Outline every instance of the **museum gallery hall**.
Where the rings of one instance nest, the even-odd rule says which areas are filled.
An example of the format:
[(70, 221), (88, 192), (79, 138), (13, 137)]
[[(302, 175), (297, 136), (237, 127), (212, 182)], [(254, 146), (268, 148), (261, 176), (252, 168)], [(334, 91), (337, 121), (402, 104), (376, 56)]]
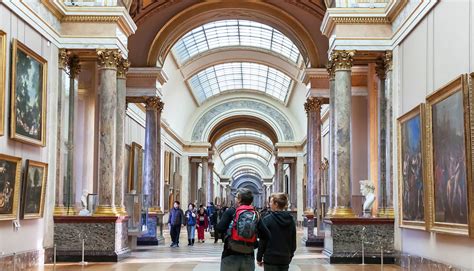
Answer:
[[(224, 246), (215, 227), (227, 207), (240, 206), (242, 191), (251, 191), (254, 211), (264, 224), (267, 215), (275, 215), (276, 193), (286, 194), (289, 204), (283, 209), (296, 226), (296, 249), (288, 270), (457, 270), (474, 270), (474, 2), (469, 0), (0, 0), (0, 270), (227, 270), (231, 266), (221, 265)], [(179, 236), (175, 238), (176, 201), (184, 212), (194, 207), (194, 213), (188, 212)], [(191, 237), (191, 213), (205, 226), (204, 237)], [(255, 249), (255, 270), (265, 270), (258, 263)]]

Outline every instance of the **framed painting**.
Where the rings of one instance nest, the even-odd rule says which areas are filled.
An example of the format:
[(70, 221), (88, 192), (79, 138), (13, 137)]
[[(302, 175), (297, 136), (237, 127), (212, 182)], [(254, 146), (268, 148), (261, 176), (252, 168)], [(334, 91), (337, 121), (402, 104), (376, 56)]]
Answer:
[(6, 40), (7, 36), (6, 33), (1, 30), (0, 31), (0, 136), (4, 136), (5, 108), (5, 93), (6, 65), (6, 60), (7, 56), (6, 47)]
[(129, 162), (128, 188), (129, 194), (133, 190), (135, 190), (137, 194), (142, 192), (142, 175), (143, 155), (143, 151), (142, 146), (136, 143), (137, 142), (132, 142), (130, 151)]
[[(469, 236), (474, 239), (474, 183), (469, 189), (469, 208), (470, 212), (469, 223)], [(470, 109), (469, 116), (471, 130), (474, 125), (474, 96), (473, 98), (474, 92), (474, 73), (469, 74), (469, 82), (470, 80), (469, 87), (470, 85), (469, 94), (469, 107)], [(470, 140), (471, 144), (470, 152), (471, 156), (470, 155), (471, 161), (470, 167), (471, 179), (472, 177), (472, 170), (474, 170), (474, 162), (472, 158), (474, 157), (473, 143), (474, 141), (474, 132), (469, 135), (471, 136)], [(472, 178), (471, 183), (472, 185)]]
[(12, 63), (11, 98), (10, 138), (25, 143), (41, 146), (45, 146), (46, 126), (46, 97), (47, 75), (47, 61), (39, 55), (17, 40), (14, 39), (12, 49)]
[(44, 212), (45, 194), (47, 181), (48, 169), (48, 164), (30, 160), (26, 160), (26, 166), (22, 188), (22, 200), (21, 217), (24, 219), (33, 219), (42, 218)]
[(20, 185), (21, 163), (21, 158), (0, 154), (0, 220), (14, 220), (17, 218), (18, 206), (20, 194)]
[(429, 211), (426, 199), (428, 198), (425, 169), (426, 165), (425, 160), (425, 105), (421, 104), (398, 118), (398, 148), (399, 188), (399, 215), (400, 227), (426, 230), (428, 214)]
[(426, 98), (427, 132), (428, 140), (426, 157), (429, 161), (428, 179), (429, 183), (429, 206), (430, 210), (429, 227), (430, 231), (460, 235), (468, 235), (469, 221), (470, 217), (468, 204), (469, 200), (468, 192), (471, 187), (471, 152), (470, 119), (468, 99), (468, 93), (467, 76), (463, 74)]

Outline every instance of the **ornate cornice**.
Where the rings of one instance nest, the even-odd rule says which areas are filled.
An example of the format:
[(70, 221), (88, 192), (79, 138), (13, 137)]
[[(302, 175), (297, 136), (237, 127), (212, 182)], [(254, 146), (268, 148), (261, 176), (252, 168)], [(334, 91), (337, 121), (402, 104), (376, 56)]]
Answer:
[(126, 79), (127, 75), (127, 72), (130, 66), (130, 62), (126, 59), (121, 56), (120, 56), (118, 60), (117, 71), (117, 78), (122, 79)]
[(322, 100), (316, 97), (308, 97), (306, 101), (304, 105), (304, 106), (306, 113), (320, 111), (321, 107), (323, 103)]
[(353, 56), (355, 55), (355, 51), (336, 50), (331, 53), (331, 60), (334, 64), (334, 71), (343, 70), (350, 70), (352, 66), (353, 62)]
[(97, 23), (95, 22), (106, 23), (113, 23), (117, 22), (122, 18), (119, 16), (112, 16), (92, 15), (72, 15), (70, 16), (66, 16), (62, 18), (61, 17), (61, 22), (92, 22)]
[(77, 76), (81, 71), (80, 59), (79, 58), (77, 55), (69, 55), (68, 58), (67, 62), (69, 70), (69, 72), (68, 73), (70, 78), (76, 78)]
[(115, 49), (99, 49), (95, 52), (97, 52), (97, 56), (98, 64), (100, 68), (111, 69), (117, 69), (118, 61), (121, 56), (120, 55), (119, 51)]
[(161, 113), (164, 107), (164, 103), (162, 102), (160, 97), (149, 97), (145, 99), (146, 108), (149, 109), (156, 109), (157, 111)]
[(385, 17), (332, 17), (333, 22), (337, 24), (389, 24), (391, 23), (389, 19)]
[(66, 69), (68, 64), (68, 60), (67, 51), (66, 49), (59, 49), (58, 56), (58, 67), (61, 69)]

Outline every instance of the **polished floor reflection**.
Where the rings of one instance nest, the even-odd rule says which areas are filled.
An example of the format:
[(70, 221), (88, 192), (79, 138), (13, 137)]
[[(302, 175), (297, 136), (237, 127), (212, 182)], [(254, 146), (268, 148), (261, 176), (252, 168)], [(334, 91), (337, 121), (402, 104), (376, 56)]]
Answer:
[[(181, 236), (179, 248), (171, 248), (167, 245), (155, 247), (140, 247), (130, 255), (130, 257), (118, 263), (89, 263), (84, 266), (77, 264), (59, 264), (55, 267), (50, 264), (39, 270), (50, 270), (65, 271), (76, 270), (99, 271), (105, 270), (126, 271), (153, 271), (158, 270), (162, 271), (166, 270), (181, 271), (189, 270), (204, 271), (210, 271), (219, 270), (220, 266), (220, 258), (222, 250), (222, 242), (214, 244), (214, 240), (206, 233), (207, 238), (205, 244), (197, 243), (192, 247), (188, 247), (186, 237), (184, 229)], [(303, 247), (300, 243), (290, 266), (290, 271), (308, 270), (357, 271), (376, 271), (381, 270), (381, 265), (328, 265), (326, 256), (324, 256), (319, 249)], [(398, 266), (390, 265), (386, 265), (383, 270), (387, 271), (398, 270), (404, 270)], [(169, 234), (165, 231), (165, 236), (169, 245)], [(298, 233), (299, 237), (303, 234), (300, 230)], [(263, 270), (263, 268), (258, 268), (255, 270)]]

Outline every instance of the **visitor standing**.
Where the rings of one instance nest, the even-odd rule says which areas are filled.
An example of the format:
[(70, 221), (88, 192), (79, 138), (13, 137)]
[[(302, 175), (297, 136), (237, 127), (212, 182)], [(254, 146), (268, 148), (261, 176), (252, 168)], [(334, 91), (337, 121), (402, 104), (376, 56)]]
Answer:
[(204, 243), (204, 232), (205, 230), (208, 226), (208, 217), (203, 205), (200, 205), (200, 207), (197, 216), (197, 223), (196, 225), (198, 233), (198, 242), (200, 242)]
[(170, 230), (171, 240), (172, 238), (172, 243), (169, 247), (179, 247), (179, 238), (181, 227), (181, 225), (184, 225), (184, 216), (183, 211), (180, 207), (180, 203), (179, 201), (175, 201), (173, 205), (173, 208), (170, 210), (168, 222)]
[(224, 212), (220, 221), (216, 226), (216, 230), (222, 234), (226, 234), (220, 269), (222, 271), (246, 271), (255, 269), (254, 249), (257, 247), (257, 238), (263, 238), (267, 239), (271, 238), (270, 233), (259, 218), (259, 214), (255, 211), (252, 205), (253, 197), (251, 190), (245, 188), (241, 188), (237, 190), (236, 201), (236, 208), (233, 207), (229, 208)]
[(293, 217), (289, 212), (285, 211), (288, 206), (288, 198), (286, 194), (282, 193), (276, 193), (271, 196), (270, 206), (271, 210), (262, 220), (263, 224), (266, 226), (273, 236), (278, 236), (278, 238), (262, 238), (260, 241), (257, 256), (257, 262), (259, 266), (263, 265), (265, 271), (285, 271), (289, 270), (289, 265), (294, 255), (296, 248), (296, 226)]
[(195, 212), (195, 206), (192, 202), (188, 204), (188, 209), (185, 213), (186, 223), (188, 238), (188, 246), (192, 246), (194, 245), (195, 235), (195, 230), (196, 226), (197, 216)]

